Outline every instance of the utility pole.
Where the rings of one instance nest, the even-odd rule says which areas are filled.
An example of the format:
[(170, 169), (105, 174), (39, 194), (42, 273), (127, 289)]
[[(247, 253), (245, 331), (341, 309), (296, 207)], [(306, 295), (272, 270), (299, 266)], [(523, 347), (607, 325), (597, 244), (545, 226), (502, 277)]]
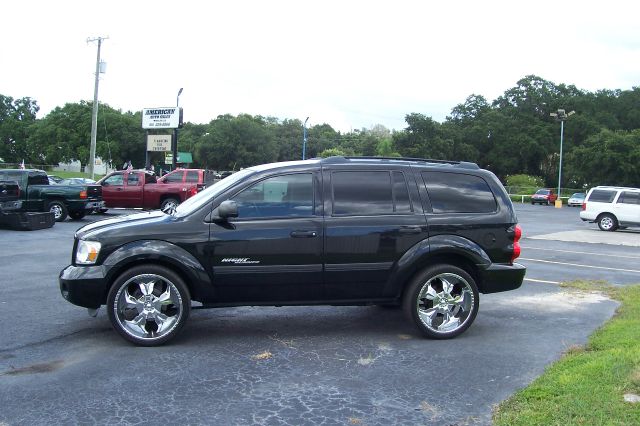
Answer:
[(100, 54), (102, 41), (108, 39), (108, 37), (99, 37), (95, 38), (87, 38), (87, 43), (97, 41), (97, 56), (96, 63), (95, 80), (93, 104), (91, 130), (91, 138), (90, 151), (89, 168), (90, 178), (94, 180), (94, 170), (96, 149), (97, 129), (98, 99), (99, 77), (101, 70)]
[(559, 170), (558, 175), (558, 186), (557, 199), (555, 203), (556, 208), (562, 208), (561, 193), (561, 185), (562, 169), (563, 149), (563, 145), (564, 123), (571, 115), (575, 114), (575, 111), (571, 111), (568, 113), (563, 109), (558, 109), (557, 112), (550, 113), (550, 116), (555, 118), (556, 121), (560, 121), (561, 124), (560, 141)]
[[(177, 147), (178, 139), (178, 128), (174, 128), (174, 136), (172, 146), (172, 170), (176, 169), (177, 158), (178, 154), (178, 145)], [(180, 88), (176, 97), (176, 106), (178, 110), (178, 115), (179, 113), (179, 98), (184, 88)]]
[(303, 145), (302, 160), (305, 160), (306, 158), (306, 150), (307, 134), (307, 130), (306, 125), (309, 118), (310, 117), (307, 117), (304, 122), (303, 125)]

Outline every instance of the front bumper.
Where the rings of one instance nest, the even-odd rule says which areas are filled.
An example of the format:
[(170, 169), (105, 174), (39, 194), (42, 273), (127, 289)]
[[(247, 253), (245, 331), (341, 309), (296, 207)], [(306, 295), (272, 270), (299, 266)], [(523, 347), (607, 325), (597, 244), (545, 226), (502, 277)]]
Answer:
[(496, 264), (494, 263), (485, 269), (481, 270), (481, 280), (480, 291), (485, 294), (517, 289), (521, 286), (526, 272), (526, 267), (518, 263), (510, 264)]
[(105, 277), (105, 271), (103, 266), (85, 266), (79, 267), (71, 265), (61, 271), (59, 277), (59, 284), (61, 293), (64, 298), (71, 303), (80, 306), (88, 308), (97, 308), (106, 303), (107, 281)]

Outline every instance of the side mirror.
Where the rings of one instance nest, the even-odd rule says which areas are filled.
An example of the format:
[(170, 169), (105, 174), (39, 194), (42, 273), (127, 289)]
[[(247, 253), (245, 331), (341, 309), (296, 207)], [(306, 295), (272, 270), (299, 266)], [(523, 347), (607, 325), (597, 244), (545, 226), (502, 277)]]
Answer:
[(235, 217), (238, 217), (238, 209), (236, 201), (226, 200), (221, 203), (217, 208), (218, 212), (218, 217), (224, 220)]

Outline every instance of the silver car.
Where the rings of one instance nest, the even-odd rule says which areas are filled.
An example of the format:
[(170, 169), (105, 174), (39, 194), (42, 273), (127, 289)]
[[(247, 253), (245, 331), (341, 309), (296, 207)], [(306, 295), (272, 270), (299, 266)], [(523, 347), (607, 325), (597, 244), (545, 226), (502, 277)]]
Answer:
[(574, 193), (568, 200), (568, 206), (576, 206), (581, 207), (584, 202), (584, 201), (586, 194), (581, 192), (577, 193)]

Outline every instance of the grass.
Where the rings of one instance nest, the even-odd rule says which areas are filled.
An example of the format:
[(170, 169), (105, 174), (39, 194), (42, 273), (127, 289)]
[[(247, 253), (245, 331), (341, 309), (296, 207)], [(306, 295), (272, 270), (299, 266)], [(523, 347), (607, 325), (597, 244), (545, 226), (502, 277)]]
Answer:
[(495, 408), (493, 419), (496, 425), (640, 425), (640, 405), (624, 402), (624, 393), (640, 394), (640, 286), (614, 287), (602, 281), (573, 281), (561, 285), (571, 291), (599, 291), (621, 302), (615, 316), (591, 336), (585, 347), (571, 347), (559, 361), (548, 367), (544, 374), (526, 388), (518, 392)]
[[(74, 177), (83, 178), (88, 178), (90, 177), (88, 173), (79, 172), (63, 171), (51, 171), (46, 174), (58, 176), (62, 178), (76, 178)], [(104, 175), (95, 174), (95, 178), (94, 178), (96, 181), (104, 176)]]

